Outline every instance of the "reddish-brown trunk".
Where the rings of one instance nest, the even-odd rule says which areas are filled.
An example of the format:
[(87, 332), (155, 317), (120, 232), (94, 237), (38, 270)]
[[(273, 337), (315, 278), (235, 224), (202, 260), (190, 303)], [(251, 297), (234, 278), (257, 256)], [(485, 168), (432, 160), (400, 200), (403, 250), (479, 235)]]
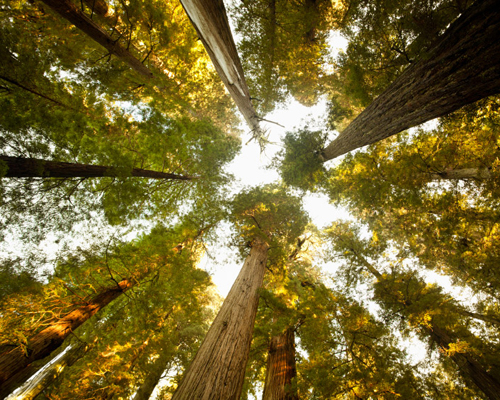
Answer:
[(500, 14), (497, 0), (478, 0), (456, 20), (430, 50), (427, 57), (411, 66), (404, 72), (376, 99), (333, 141), (325, 148), (322, 155), (325, 160), (330, 160), (357, 148), (373, 143), (430, 120), (447, 114), (480, 99), (500, 92)]
[(14, 157), (0, 156), (0, 161), (4, 161), (7, 165), (8, 169), (4, 177), (41, 177), (64, 178), (85, 178), (110, 176), (112, 177), (127, 176), (160, 179), (185, 180), (190, 180), (194, 178), (192, 177), (135, 168), (127, 172), (122, 173), (120, 168), (73, 163), (49, 161), (38, 159)]
[[(468, 378), (491, 400), (500, 400), (500, 383), (486, 371), (484, 367), (480, 364), (468, 353), (455, 353), (450, 356), (457, 365), (464, 376)], [(446, 350), (452, 342), (451, 338), (446, 331), (433, 324), (432, 327), (428, 329), (429, 334), (433, 341)]]
[(68, 314), (64, 317), (58, 320), (29, 339), (25, 351), (19, 346), (11, 350), (6, 351), (0, 355), (0, 385), (34, 361), (41, 359), (47, 356), (61, 345), (67, 336), (96, 313), (127, 290), (133, 286), (133, 281), (125, 279), (115, 286), (107, 289), (89, 301), (87, 305), (78, 308)]
[(142, 75), (148, 78), (153, 78), (153, 73), (125, 48), (112, 38), (98, 25), (90, 18), (79, 9), (70, 0), (41, 0), (47, 5), (90, 37), (95, 41), (108, 50), (110, 54), (114, 54), (125, 62), (133, 69)]
[(266, 378), (262, 400), (298, 400), (298, 393), (292, 388), (293, 380), (296, 376), (294, 332), (293, 328), (290, 328), (281, 334), (272, 338), (269, 346), (267, 364)]
[(240, 398), (250, 347), (255, 318), (258, 306), (259, 290), (262, 284), (266, 266), (268, 245), (257, 241), (253, 246), (239, 274), (191, 365), (186, 372), (177, 390), (173, 396), (172, 400), (236, 400)]

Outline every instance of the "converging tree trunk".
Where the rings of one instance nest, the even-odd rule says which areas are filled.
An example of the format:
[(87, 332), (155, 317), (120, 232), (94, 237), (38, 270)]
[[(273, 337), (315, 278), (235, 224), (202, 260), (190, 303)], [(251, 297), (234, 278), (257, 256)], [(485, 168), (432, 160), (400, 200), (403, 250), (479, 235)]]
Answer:
[(107, 176), (114, 177), (128, 177), (126, 176), (160, 179), (183, 180), (191, 180), (193, 177), (142, 169), (135, 168), (128, 171), (122, 168), (83, 164), (62, 162), (49, 161), (38, 159), (14, 157), (0, 156), (0, 162), (2, 161), (7, 164), (8, 169), (6, 173), (3, 177), (13, 177), (20, 178), (24, 177), (59, 178), (80, 178), (103, 177)]
[(431, 178), (435, 180), (461, 180), (470, 179), (483, 180), (491, 178), (491, 170), (488, 168), (464, 168), (462, 169), (452, 169), (432, 174), (431, 173)]
[[(450, 356), (464, 376), (469, 379), (491, 400), (500, 400), (500, 382), (491, 375), (487, 371), (476, 359), (474, 359), (471, 353), (462, 353), (454, 352)], [(448, 333), (445, 329), (441, 328), (432, 321), (430, 328), (424, 327), (430, 338), (438, 345), (445, 350), (448, 350), (450, 346), (453, 342)], [(383, 277), (361, 254), (355, 252), (356, 257), (380, 282)], [(404, 308), (410, 307), (412, 303), (405, 299)]]
[(150, 368), (146, 377), (144, 381), (137, 391), (135, 395), (134, 400), (148, 400), (160, 380), (165, 370), (168, 362), (173, 356), (167, 352), (162, 352)]
[(240, 398), (251, 341), (259, 297), (259, 290), (263, 282), (267, 259), (268, 245), (255, 239), (251, 250), (238, 276), (205, 338), (193, 361), (187, 370), (177, 390), (174, 394), (172, 400), (236, 400)]
[(78, 360), (90, 349), (90, 345), (83, 342), (74, 347), (70, 346), (43, 367), (23, 385), (14, 391), (6, 400), (13, 400), (18, 399), (27, 400), (31, 400), (37, 397), (41, 392), (55, 381), (63, 371), (67, 367), (71, 366)]
[(41, 0), (48, 6), (91, 38), (109, 51), (109, 53), (115, 55), (125, 62), (134, 70), (147, 78), (153, 78), (153, 73), (138, 59), (114, 39), (108, 35), (106, 31), (104, 30), (85, 14), (74, 4), (68, 0)]
[(100, 310), (133, 286), (133, 280), (124, 279), (116, 285), (103, 291), (92, 299), (85, 305), (74, 310), (62, 318), (56, 321), (29, 339), (25, 349), (18, 346), (10, 350), (4, 351), (0, 356), (0, 386), (12, 376), (25, 368), (31, 363), (36, 360), (42, 359), (58, 348), (69, 335), (77, 328)]
[[(453, 352), (450, 356), (464, 375), (470, 379), (489, 399), (494, 400), (500, 399), (500, 383), (485, 370), (483, 366), (478, 363), (469, 353), (465, 353)], [(445, 330), (431, 323), (431, 327), (427, 329), (432, 340), (442, 348), (447, 351), (452, 342), (451, 338)]]
[(257, 137), (263, 136), (259, 123), (259, 119), (251, 101), (250, 94), (229, 24), (224, 4), (222, 0), (180, 0), (186, 12), (198, 34), (218, 74), (225, 85), (234, 101), (250, 127)]
[(430, 120), (447, 114), (463, 106), (500, 92), (500, 13), (497, 0), (478, 0), (456, 20), (430, 49), (426, 57), (408, 68), (377, 98), (334, 140), (324, 149), (322, 156), (325, 161), (330, 160), (357, 148), (373, 143)]
[(296, 376), (296, 371), (294, 333), (293, 327), (286, 330), (278, 336), (272, 337), (269, 346), (267, 364), (266, 377), (262, 400), (298, 400), (298, 395), (296, 391), (293, 387), (293, 380)]

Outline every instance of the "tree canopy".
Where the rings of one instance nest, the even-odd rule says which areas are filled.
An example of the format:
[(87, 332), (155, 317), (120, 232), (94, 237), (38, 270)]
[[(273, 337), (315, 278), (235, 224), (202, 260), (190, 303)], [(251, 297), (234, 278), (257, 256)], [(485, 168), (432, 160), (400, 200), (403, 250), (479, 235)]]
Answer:
[[(408, 0), (240, 0), (236, 1), (178, 0), (0, 0), (0, 397), (48, 399), (261, 399), (268, 400), (329, 399), (500, 399), (500, 272), (499, 179), (500, 161), (500, 14), (496, 0), (454, 0), (413, 2)], [(234, 164), (254, 138), (280, 180), (252, 186), (237, 179)], [(281, 135), (279, 144), (267, 138), (275, 111), (296, 104), (323, 110), (320, 120), (306, 120)], [(207, 260), (241, 271), (225, 300), (218, 293)], [(313, 218), (305, 211), (312, 194), (346, 210), (347, 220), (325, 214)], [(249, 172), (265, 181), (258, 159), (245, 166)], [(347, 46), (336, 52), (334, 39), (341, 37)]]

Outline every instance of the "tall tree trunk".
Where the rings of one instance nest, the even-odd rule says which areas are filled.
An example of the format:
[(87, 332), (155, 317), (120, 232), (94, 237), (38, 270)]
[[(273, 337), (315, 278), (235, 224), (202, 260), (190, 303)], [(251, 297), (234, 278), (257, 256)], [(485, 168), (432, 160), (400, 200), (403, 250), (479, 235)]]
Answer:
[(461, 180), (470, 179), (483, 180), (491, 178), (491, 172), (490, 168), (464, 168), (462, 169), (453, 169), (447, 170), (437, 173), (430, 174), (433, 180)]
[[(489, 399), (496, 400), (500, 400), (500, 382), (488, 373), (484, 367), (472, 357), (471, 353), (455, 353), (450, 356), (457, 365), (462, 374), (476, 384), (476, 385)], [(445, 330), (432, 323), (431, 328), (425, 328), (431, 339), (441, 347), (446, 350), (452, 342), (451, 338)], [(369, 271), (380, 280), (381, 275), (372, 265)], [(358, 258), (366, 266), (370, 264), (360, 254), (356, 254)], [(411, 306), (411, 302), (406, 302), (404, 305), (405, 308)]]
[(46, 366), (43, 367), (23, 385), (14, 391), (6, 400), (22, 399), (23, 400), (32, 400), (59, 377), (64, 369), (72, 365), (84, 355), (91, 347), (87, 344), (82, 342), (77, 346), (72, 348), (68, 348), (62, 352), (52, 360), (49, 361)]
[(153, 73), (125, 48), (112, 38), (98, 25), (73, 4), (70, 0), (42, 0), (44, 3), (70, 22), (95, 41), (107, 49), (109, 53), (115, 55), (125, 62), (134, 70), (147, 78), (153, 78)]
[(85, 178), (110, 176), (112, 177), (127, 176), (160, 179), (183, 180), (191, 180), (193, 177), (141, 169), (135, 168), (129, 171), (129, 172), (122, 168), (73, 163), (49, 161), (39, 159), (27, 158), (0, 156), (0, 161), (6, 162), (8, 169), (4, 177), (14, 177), (18, 178), (25, 177), (41, 177), (64, 178)]
[(454, 22), (430, 49), (426, 58), (412, 65), (405, 71), (376, 99), (334, 140), (324, 150), (322, 156), (325, 161), (335, 158), (352, 150), (378, 141), (435, 118), (442, 116), (483, 98), (500, 92), (500, 14), (497, 0), (478, 0)]
[(174, 394), (172, 400), (236, 400), (240, 398), (251, 341), (259, 297), (259, 290), (262, 284), (266, 266), (268, 245), (260, 241), (255, 240), (251, 250), (238, 276), (205, 338), (193, 361), (187, 370), (177, 390)]
[(221, 0), (180, 0), (183, 6), (202, 42), (219, 75), (237, 106), (255, 135), (259, 137), (263, 136), (259, 123), (260, 119), (257, 115), (250, 98), (249, 90), (245, 80), (244, 74), (231, 31), (223, 1)]
[(281, 334), (272, 338), (271, 339), (268, 352), (266, 378), (262, 400), (298, 400), (298, 395), (296, 391), (292, 389), (292, 381), (296, 376), (295, 349), (293, 326)]
[(106, 289), (89, 301), (87, 305), (77, 308), (62, 318), (56, 321), (29, 339), (25, 351), (19, 346), (11, 350), (4, 351), (0, 356), (0, 386), (12, 376), (25, 368), (34, 361), (44, 358), (61, 345), (66, 338), (77, 328), (100, 310), (134, 285), (133, 281), (125, 279), (116, 285), (110, 288)]
[(150, 369), (148, 369), (148, 373), (144, 381), (137, 391), (135, 395), (134, 400), (148, 400), (160, 380), (162, 376), (165, 371), (167, 364), (173, 355), (167, 352), (162, 352), (156, 360)]
[[(469, 378), (490, 400), (500, 400), (500, 383), (485, 370), (483, 366), (478, 363), (469, 353), (455, 353), (450, 356), (457, 365), (464, 376)], [(431, 328), (428, 328), (429, 335), (434, 342), (444, 349), (447, 350), (452, 341), (447, 332), (432, 323)]]

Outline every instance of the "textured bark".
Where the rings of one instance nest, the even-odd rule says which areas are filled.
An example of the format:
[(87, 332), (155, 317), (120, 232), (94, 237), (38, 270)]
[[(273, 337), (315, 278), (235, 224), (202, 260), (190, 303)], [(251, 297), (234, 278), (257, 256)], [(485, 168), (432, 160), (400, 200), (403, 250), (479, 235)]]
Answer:
[(21, 399), (26, 400), (32, 400), (59, 377), (65, 368), (71, 366), (87, 352), (91, 347), (85, 343), (81, 343), (81, 344), (62, 353), (53, 360), (49, 361), (47, 365), (43, 367), (37, 372), (36, 376), (34, 376), (21, 387), (5, 400)]
[(7, 164), (8, 170), (4, 177), (41, 177), (64, 178), (81, 178), (102, 177), (109, 176), (114, 177), (127, 176), (160, 179), (183, 180), (190, 180), (194, 178), (192, 177), (135, 168), (121, 174), (121, 168), (92, 165), (72, 163), (49, 161), (38, 159), (0, 156), (0, 161), (4, 161)]
[(236, 400), (240, 398), (251, 341), (259, 297), (259, 290), (262, 284), (266, 266), (268, 245), (257, 241), (253, 246), (239, 274), (191, 365), (187, 370), (177, 390), (174, 394), (172, 400)]
[[(500, 383), (492, 376), (468, 353), (455, 353), (450, 356), (457, 365), (464, 376), (469, 378), (489, 399), (496, 400), (500, 399)], [(452, 341), (447, 332), (434, 324), (432, 324), (431, 328), (427, 329), (432, 340), (445, 350), (448, 349)]]
[(100, 310), (127, 290), (133, 286), (133, 281), (125, 279), (116, 285), (103, 291), (92, 299), (84, 306), (78, 308), (68, 314), (64, 317), (56, 321), (29, 339), (25, 350), (18, 346), (11, 350), (8, 350), (0, 354), (0, 386), (12, 376), (27, 367), (30, 363), (48, 356), (52, 351), (56, 350), (71, 333), (77, 328)]
[(263, 135), (259, 123), (259, 119), (251, 102), (249, 90), (245, 80), (244, 74), (234, 41), (230, 28), (225, 8), (222, 0), (180, 0), (186, 12), (198, 34), (216, 70), (252, 131), (261, 136)]
[(482, 180), (491, 178), (491, 173), (489, 168), (463, 168), (465, 169), (460, 169), (446, 170), (435, 174), (431, 174), (431, 178), (435, 180), (460, 180), (471, 179)]
[(322, 155), (324, 160), (330, 160), (357, 148), (373, 143), (430, 120), (447, 114), (480, 99), (500, 92), (500, 10), (497, 0), (478, 0), (454, 22), (429, 50), (427, 57), (412, 65), (405, 71), (376, 99), (333, 141), (325, 148)]
[(41, 0), (48, 6), (64, 18), (70, 22), (95, 41), (108, 50), (110, 54), (114, 54), (129, 65), (134, 70), (147, 78), (153, 78), (153, 73), (145, 66), (129, 51), (108, 35), (106, 31), (104, 30), (85, 14), (69, 0)]
[(266, 378), (262, 400), (298, 400), (298, 393), (292, 389), (292, 381), (296, 376), (294, 332), (293, 328), (290, 328), (281, 334), (272, 338), (269, 346), (267, 363)]

